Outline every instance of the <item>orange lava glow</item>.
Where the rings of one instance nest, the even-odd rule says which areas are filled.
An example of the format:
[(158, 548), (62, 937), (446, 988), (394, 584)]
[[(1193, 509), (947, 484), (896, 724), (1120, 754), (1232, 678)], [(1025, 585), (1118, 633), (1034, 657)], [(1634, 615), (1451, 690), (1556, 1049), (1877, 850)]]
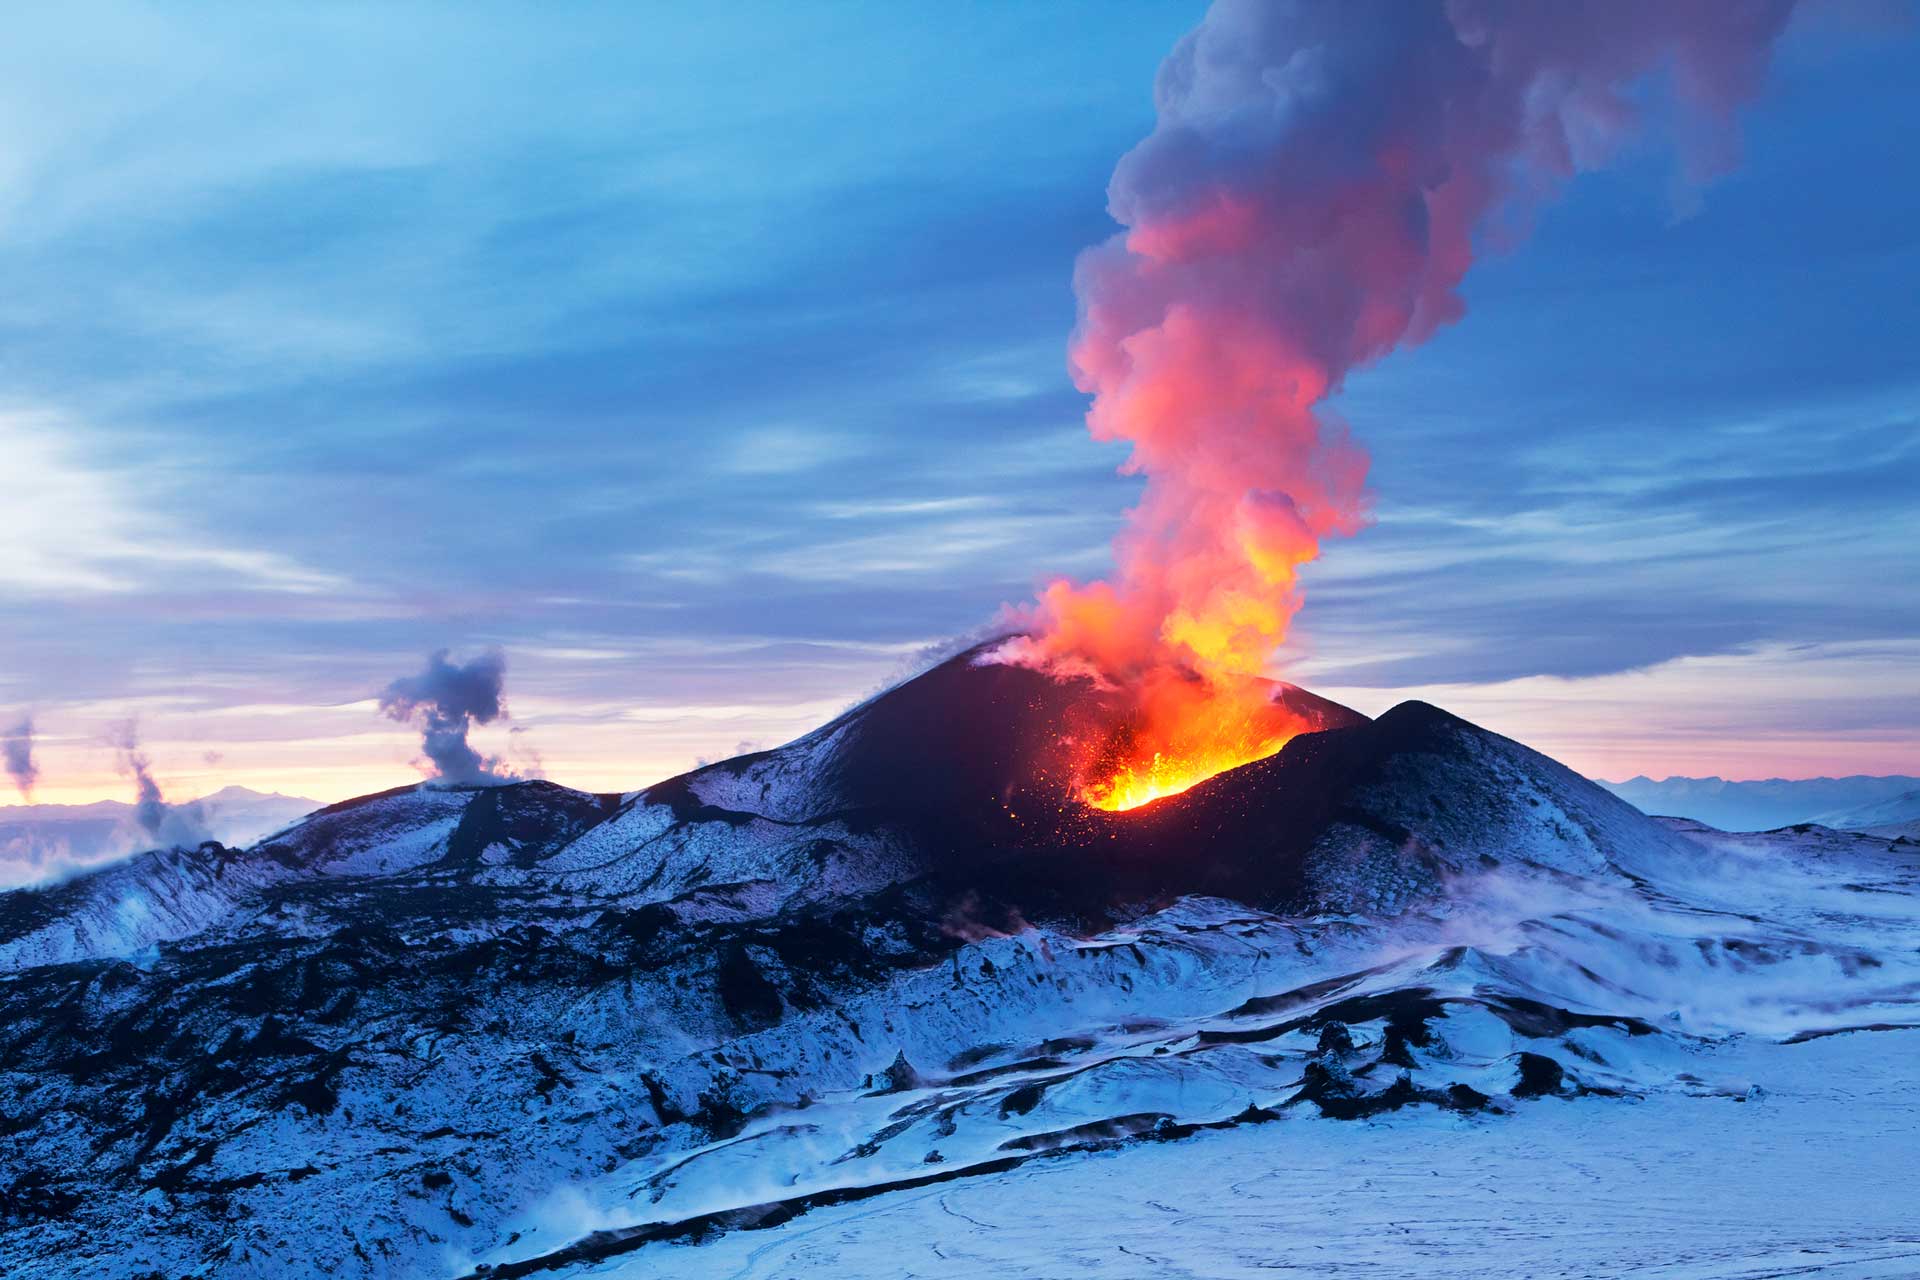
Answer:
[(1225, 771), (1272, 756), (1292, 738), (1313, 727), (1271, 699), (1273, 685), (1256, 678), (1221, 680), (1162, 669), (1148, 673), (1128, 693), (1133, 712), (1080, 765), (1079, 798), (1089, 806), (1111, 812), (1126, 811), (1189, 789)]
[(1131, 810), (1167, 796), (1178, 794), (1225, 771), (1266, 758), (1278, 752), (1289, 739), (1283, 737), (1268, 739), (1252, 746), (1227, 751), (1222, 754), (1170, 758), (1157, 752), (1144, 764), (1125, 763), (1112, 775), (1083, 789), (1082, 798), (1091, 807), (1112, 812)]

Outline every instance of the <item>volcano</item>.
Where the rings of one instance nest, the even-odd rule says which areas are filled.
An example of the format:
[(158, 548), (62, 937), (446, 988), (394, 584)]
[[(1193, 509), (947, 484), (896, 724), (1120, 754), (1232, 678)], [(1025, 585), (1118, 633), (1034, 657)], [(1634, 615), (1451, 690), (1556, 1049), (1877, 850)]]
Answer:
[(1273, 1125), (1266, 1163), (1287, 1167), (1287, 1132), (1374, 1116), (1504, 1126), (1544, 1104), (1750, 1097), (1749, 1077), (1855, 1030), (1920, 1024), (1920, 870), (1910, 844), (1820, 828), (1742, 836), (1647, 816), (1548, 758), (1421, 702), (1370, 719), (1287, 684), (1267, 694), (1302, 731), (1273, 755), (1121, 813), (1086, 805), (1079, 776), (1114, 734), (1118, 709), (1096, 685), (993, 662), (985, 648), (957, 656), (786, 746), (714, 764), (635, 792), (592, 796), (547, 783), (408, 787), (331, 806), (250, 847), (155, 851), (55, 886), (0, 895), (0, 1271), (16, 1276), (522, 1274), (704, 1265), (698, 1252), (902, 1204), (930, 1186), (1043, 1188), (1095, 1157), (1158, 1162)]

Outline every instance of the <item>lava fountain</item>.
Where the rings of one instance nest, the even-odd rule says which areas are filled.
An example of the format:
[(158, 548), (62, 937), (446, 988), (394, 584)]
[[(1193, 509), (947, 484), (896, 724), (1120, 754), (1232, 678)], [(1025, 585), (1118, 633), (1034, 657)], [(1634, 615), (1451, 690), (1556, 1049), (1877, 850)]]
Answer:
[[(1299, 574), (1329, 537), (1354, 534), (1367, 520), (1367, 458), (1329, 406), (1349, 374), (1461, 317), (1460, 285), (1489, 226), (1513, 239), (1530, 209), (1575, 172), (1604, 164), (1654, 104), (1683, 119), (1687, 178), (1701, 180), (1729, 160), (1732, 110), (1755, 90), (1793, 0), (1564, 0), (1219, 0), (1159, 69), (1156, 129), (1118, 164), (1108, 204), (1122, 231), (1081, 255), (1074, 277), (1080, 312), (1068, 360), (1077, 386), (1093, 397), (1086, 421), (1094, 438), (1131, 445), (1123, 471), (1145, 477), (1144, 492), (1114, 544), (1116, 571), (1110, 582), (1053, 582), (1012, 618), (1025, 634), (1001, 647), (996, 659), (1090, 680), (1128, 708), (1081, 764), (1080, 798), (1102, 809), (1128, 809), (1272, 753), (1305, 727), (1272, 703), (1264, 675), (1301, 605)], [(1665, 99), (1638, 92), (1657, 77), (1672, 87)]]

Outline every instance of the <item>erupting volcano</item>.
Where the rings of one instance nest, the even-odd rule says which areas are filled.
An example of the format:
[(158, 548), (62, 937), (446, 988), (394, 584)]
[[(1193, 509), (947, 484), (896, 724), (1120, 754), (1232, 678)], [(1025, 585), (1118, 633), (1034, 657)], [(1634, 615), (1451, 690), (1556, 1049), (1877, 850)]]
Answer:
[(1392, 1), (1316, 5), (1221, 0), (1165, 61), (1156, 83), (1157, 129), (1120, 162), (1109, 188), (1109, 210), (1125, 230), (1082, 255), (1074, 278), (1081, 314), (1069, 351), (1075, 384), (1093, 397), (1087, 421), (1094, 438), (1132, 446), (1122, 470), (1145, 476), (1145, 491), (1115, 543), (1116, 576), (1102, 583), (1052, 582), (1016, 617), (1027, 635), (1002, 647), (999, 659), (1124, 692), (1130, 711), (1082, 765), (1081, 798), (1102, 809), (1128, 809), (1277, 751), (1303, 728), (1269, 705), (1262, 678), (1301, 604), (1299, 575), (1329, 536), (1354, 534), (1367, 520), (1367, 457), (1328, 406), (1350, 373), (1402, 346), (1420, 343), (1465, 310), (1459, 289), (1486, 223), (1510, 229), (1569, 175), (1602, 164), (1634, 129), (1644, 109), (1630, 87), (1655, 70), (1670, 69), (1675, 111), (1687, 114), (1688, 177), (1702, 178), (1728, 159), (1731, 111), (1754, 89), (1791, 4), (1536, 4), (1495, 0), (1414, 7)]
[[(1601, 182), (1463, 310), (1472, 265), (1644, 125), (1683, 142), (1682, 177), (1712, 177), (1795, 0), (1218, 0), (1159, 70), (1155, 125), (1112, 173), (1105, 228), (1085, 229), (1088, 184), (1139, 107), (1136, 60), (1192, 21), (1170, 5), (760, 5), (714, 22), (608, 4), (556, 22), (523, 7), (109, 4), (68, 29), (50, 5), (11, 22), (4, 93), (8, 357), (0, 369), (0, 764), (24, 801), (135, 786), (137, 803), (0, 806), (0, 1280), (592, 1280), (1217, 1276), (1920, 1277), (1920, 986), (1920, 584), (1909, 571), (1920, 461), (1905, 385), (1920, 315), (1918, 33), (1860, 60), (1805, 41), (1755, 138), (1768, 161), (1689, 227), (1663, 228), (1665, 173)], [(1070, 393), (1032, 360), (1063, 333), (1058, 274), (1078, 250)], [(301, 783), (326, 803), (210, 786), (206, 806), (161, 795), (210, 775)], [(1090, 443), (1055, 439), (1063, 392), (1131, 480), (1087, 478)], [(1572, 767), (1627, 773), (1848, 772), (1848, 778), (1599, 782)], [(1340, 412), (1408, 405), (1371, 465)], [(1078, 566), (1132, 504), (1093, 580), (1028, 579), (1026, 565)], [(1421, 699), (1418, 689), (1573, 753), (1567, 763)], [(1074, 496), (1124, 482), (1094, 537)]]

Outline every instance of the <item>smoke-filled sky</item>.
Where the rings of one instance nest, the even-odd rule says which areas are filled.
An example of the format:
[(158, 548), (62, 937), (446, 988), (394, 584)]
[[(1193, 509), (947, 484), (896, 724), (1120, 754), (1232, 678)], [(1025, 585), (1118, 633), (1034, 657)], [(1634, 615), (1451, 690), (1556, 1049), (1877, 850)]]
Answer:
[[(782, 5), (536, 10), (55, 6), (13, 17), (0, 68), (0, 723), (31, 723), (38, 800), (132, 798), (114, 743), (129, 721), (168, 797), (236, 783), (330, 800), (418, 778), (422, 724), (382, 716), (380, 699), (446, 649), (454, 666), (503, 654), (508, 717), (472, 721), (472, 758), (594, 789), (622, 789), (810, 727), (1055, 575), (1098, 577), (1141, 479), (1114, 474), (1125, 448), (1090, 441), (1066, 360), (1075, 255), (1113, 234), (1104, 192), (1118, 158), (1152, 130), (1154, 71), (1205, 6), (1096, 2), (1034, 6)], [(1539, 209), (1524, 240), (1474, 266), (1459, 322), (1352, 375), (1333, 406), (1371, 456), (1372, 524), (1310, 564), (1280, 672), (1369, 712), (1421, 695), (1599, 775), (1920, 772), (1920, 107), (1920, 30), (1896, 5), (1862, 25), (1795, 18), (1741, 123), (1739, 164), (1698, 190), (1658, 129)]]

